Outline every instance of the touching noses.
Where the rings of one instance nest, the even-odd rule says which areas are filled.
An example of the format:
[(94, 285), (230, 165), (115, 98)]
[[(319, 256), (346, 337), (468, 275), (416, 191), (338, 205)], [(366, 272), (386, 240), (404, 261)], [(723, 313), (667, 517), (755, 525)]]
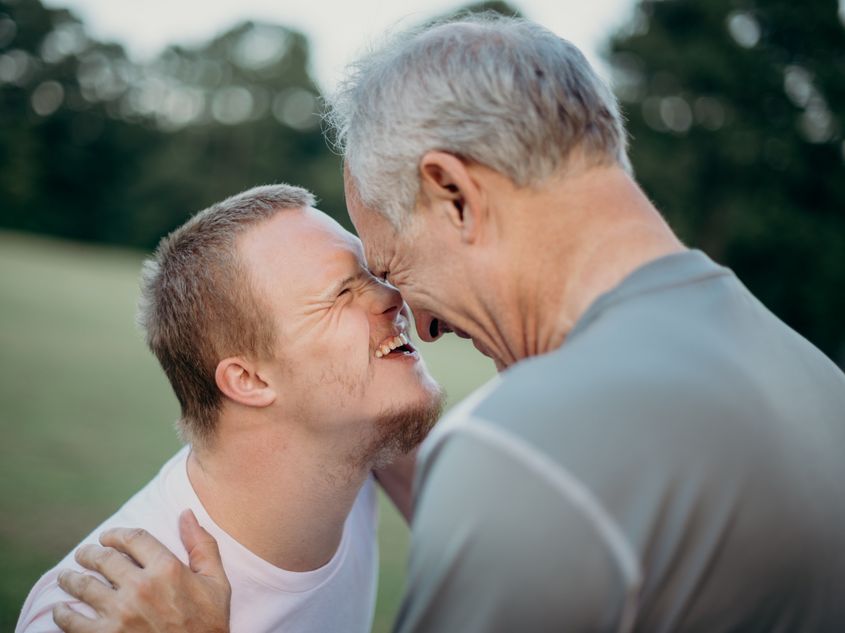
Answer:
[(385, 316), (392, 320), (394, 320), (404, 304), (401, 295), (397, 289), (385, 283), (379, 283), (375, 292), (372, 309), (375, 314)]
[[(400, 293), (395, 287), (386, 283), (379, 283), (379, 287), (376, 292), (373, 307), (373, 313), (387, 317), (392, 321), (396, 319), (401, 311), (408, 318), (408, 310)], [(411, 307), (419, 339), (426, 342), (432, 342), (438, 339), (442, 334), (451, 330), (436, 318), (427, 312)]]

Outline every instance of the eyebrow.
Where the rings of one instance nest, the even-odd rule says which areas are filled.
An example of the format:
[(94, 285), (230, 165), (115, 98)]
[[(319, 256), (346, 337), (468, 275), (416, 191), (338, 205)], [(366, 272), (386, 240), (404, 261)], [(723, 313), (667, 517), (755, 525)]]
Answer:
[(340, 293), (344, 289), (367, 274), (365, 271), (359, 271), (354, 274), (347, 277), (333, 284), (326, 293), (326, 297), (333, 297)]

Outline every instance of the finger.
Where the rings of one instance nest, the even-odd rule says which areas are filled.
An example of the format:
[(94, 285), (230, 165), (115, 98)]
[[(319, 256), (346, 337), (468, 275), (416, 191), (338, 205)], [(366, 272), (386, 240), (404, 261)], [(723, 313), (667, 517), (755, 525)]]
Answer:
[(141, 567), (145, 568), (155, 561), (170, 558), (175, 558), (171, 552), (154, 537), (145, 530), (140, 528), (112, 528), (102, 533), (99, 539), (102, 546), (111, 547), (128, 556)]
[(79, 600), (86, 603), (98, 612), (102, 612), (103, 606), (111, 596), (114, 590), (98, 579), (91, 575), (65, 570), (58, 575), (57, 582), (60, 588), (70, 595)]
[(82, 566), (90, 570), (97, 571), (116, 587), (120, 587), (127, 577), (134, 573), (138, 573), (141, 569), (133, 561), (113, 548), (94, 545), (84, 545), (75, 551), (75, 560)]
[(179, 524), (180, 536), (188, 554), (190, 567), (195, 572), (207, 576), (226, 579), (217, 542), (205, 529), (201, 527), (192, 511), (186, 510), (179, 516)]
[(96, 621), (77, 613), (65, 603), (59, 603), (53, 607), (52, 614), (54, 623), (65, 633), (96, 633)]

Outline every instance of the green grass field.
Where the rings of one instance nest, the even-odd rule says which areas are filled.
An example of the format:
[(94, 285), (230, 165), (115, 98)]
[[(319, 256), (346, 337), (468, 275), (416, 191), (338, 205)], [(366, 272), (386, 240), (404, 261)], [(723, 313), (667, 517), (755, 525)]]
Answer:
[[(179, 413), (176, 401), (154, 359), (147, 351), (133, 322), (141, 253), (89, 246), (0, 232), (0, 511), (0, 631), (12, 631), (24, 598), (39, 576), (150, 478), (179, 445), (172, 427)], [(381, 576), (374, 632), (388, 631), (403, 588), (408, 529), (383, 497), (380, 532)], [(434, 375), (443, 383), (453, 404), (493, 374), (493, 365), (462, 341), (449, 337), (422, 350)]]

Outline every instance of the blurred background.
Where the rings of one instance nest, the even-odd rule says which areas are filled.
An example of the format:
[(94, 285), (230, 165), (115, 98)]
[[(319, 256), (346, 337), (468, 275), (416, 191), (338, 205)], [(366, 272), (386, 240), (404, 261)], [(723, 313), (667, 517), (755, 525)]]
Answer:
[[(467, 9), (449, 0), (424, 3), (312, 3), (305, 9), (282, 2), (103, 2), (99, 0), (0, 0), (0, 519), (0, 630), (12, 630), (26, 593), (41, 574), (151, 477), (178, 445), (172, 428), (179, 409), (168, 385), (133, 325), (140, 262), (164, 234), (210, 203), (253, 185), (287, 180), (314, 190), (323, 209), (347, 226), (338, 158), (329, 149), (320, 130), (321, 93), (334, 87), (345, 64), (383, 29)], [(835, 0), (592, 0), (471, 5), (533, 18), (582, 47), (619, 95), (631, 135), (631, 155), (637, 178), (683, 239), (732, 269), (768, 307), (843, 367), (845, 357), (845, 8)], [(492, 365), (454, 337), (422, 349), (435, 375), (446, 385), (452, 404), (493, 374)], [(382, 500), (382, 574), (375, 631), (388, 631), (403, 586), (407, 533), (394, 511)]]

